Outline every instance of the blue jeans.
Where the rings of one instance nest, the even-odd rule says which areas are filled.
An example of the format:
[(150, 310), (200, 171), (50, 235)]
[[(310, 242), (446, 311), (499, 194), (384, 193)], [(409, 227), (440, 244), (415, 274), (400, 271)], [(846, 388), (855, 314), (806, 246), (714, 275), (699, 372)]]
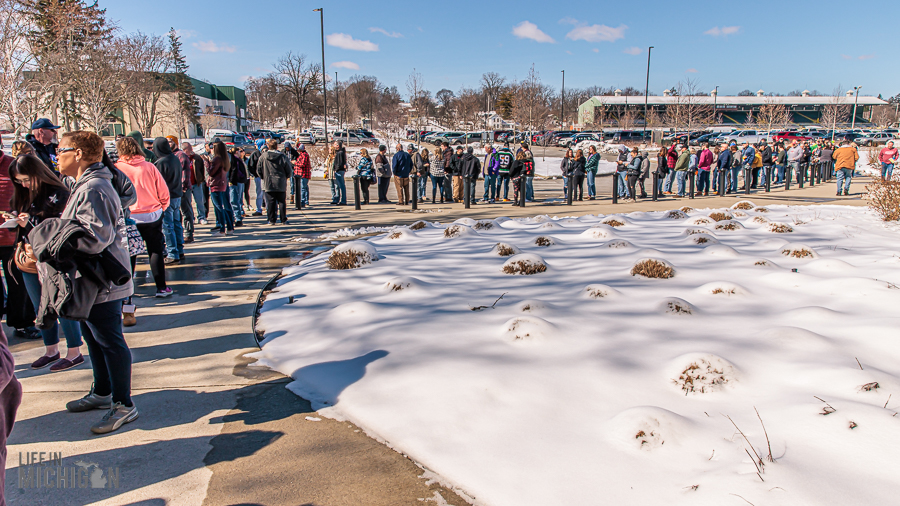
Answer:
[(301, 192), (300, 194), (301, 200), (302, 205), (307, 206), (309, 205), (309, 178), (299, 178), (298, 176), (294, 176), (299, 179)]
[(261, 213), (265, 205), (264, 193), (261, 187), (262, 181), (260, 177), (255, 177), (254, 180), (255, 192), (256, 212)]
[(503, 199), (508, 199), (510, 179), (508, 173), (505, 175), (500, 175), (497, 184), (497, 196), (499, 199), (500, 193), (501, 186), (503, 190)]
[(163, 231), (166, 243), (167, 256), (171, 257), (177, 260), (183, 256), (184, 252), (184, 242), (183, 227), (181, 221), (181, 197), (170, 198), (169, 206), (163, 213)]
[(497, 195), (497, 183), (498, 175), (486, 175), (484, 181), (484, 189), (483, 200), (495, 200)]
[(739, 175), (741, 171), (741, 167), (730, 167), (728, 175), (731, 178), (728, 182), (728, 186), (727, 190), (731, 192), (736, 192), (738, 187), (738, 181)]
[(893, 164), (889, 163), (882, 163), (882, 168), (881, 175), (882, 179), (890, 179), (892, 176)]
[(850, 186), (852, 177), (854, 170), (852, 169), (843, 168), (836, 171), (837, 183), (837, 189), (839, 193), (842, 189), (843, 184), (843, 190), (849, 193)]
[(685, 182), (687, 174), (687, 171), (675, 171), (675, 177), (677, 185), (677, 194), (680, 196), (685, 196)]
[(97, 304), (93, 306), (86, 321), (80, 323), (82, 334), (87, 345), (92, 365), (94, 384), (94, 393), (103, 396), (112, 394), (112, 403), (120, 402), (127, 406), (131, 405), (131, 381), (132, 355), (123, 335), (122, 324), (122, 299)]
[(426, 192), (428, 179), (428, 175), (419, 175), (417, 178), (417, 192), (419, 200), (424, 200), (426, 197)]
[(228, 191), (231, 205), (235, 218), (235, 222), (239, 223), (242, 222), (243, 218), (242, 202), (244, 185), (243, 182), (228, 186)]
[(780, 164), (775, 166), (775, 178), (776, 176), (775, 184), (782, 184), (784, 180), (785, 170), (785, 166)]
[[(74, 321), (61, 318), (53, 322), (53, 326), (49, 329), (45, 330), (41, 330), (43, 341), (46, 346), (54, 345), (59, 343), (59, 327), (61, 326), (66, 339), (67, 347), (71, 349), (80, 347), (82, 344), (82, 338), (79, 323)], [(36, 312), (40, 304), (41, 294), (41, 287), (39, 277), (37, 274), (22, 272), (25, 287)]]
[(346, 193), (346, 188), (344, 176), (344, 172), (335, 172), (331, 181), (332, 204), (339, 204), (346, 205), (347, 200)]
[(663, 187), (663, 192), (671, 192), (672, 185), (674, 178), (674, 170), (670, 169), (666, 176), (664, 180)]
[(713, 192), (716, 192), (718, 188), (719, 170), (717, 169), (711, 169), (710, 173), (710, 177), (711, 181), (710, 182), (712, 189)]
[[(627, 197), (628, 195), (626, 180), (626, 172), (622, 171), (616, 173), (616, 177), (618, 182), (617, 189), (618, 187), (618, 197)], [(671, 184), (669, 182), (669, 187)]]
[(205, 200), (204, 191), (205, 183), (199, 183), (192, 187), (192, 194), (197, 210), (197, 219), (207, 219), (208, 215), (208, 211), (205, 206)]
[(587, 171), (586, 176), (589, 197), (594, 197), (596, 194), (595, 180), (596, 174), (590, 171)]
[(533, 176), (526, 177), (526, 201), (532, 202), (534, 201)]
[(219, 192), (211, 192), (210, 198), (215, 210), (216, 222), (216, 229), (223, 232), (227, 230), (234, 231), (234, 218), (232, 209), (226, 191)]

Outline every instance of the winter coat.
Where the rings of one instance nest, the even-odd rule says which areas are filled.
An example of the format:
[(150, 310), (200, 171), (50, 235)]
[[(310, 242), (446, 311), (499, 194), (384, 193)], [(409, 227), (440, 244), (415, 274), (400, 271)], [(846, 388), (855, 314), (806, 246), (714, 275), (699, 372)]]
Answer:
[(422, 176), (427, 176), (428, 173), (427, 160), (424, 159), (419, 152), (416, 152), (411, 155), (413, 165), (415, 169), (417, 176), (424, 177)]
[(473, 181), (477, 179), (481, 171), (481, 163), (479, 159), (472, 154), (468, 153), (464, 153), (460, 159), (459, 164), (459, 175), (470, 178)]
[(708, 149), (703, 149), (700, 154), (698, 165), (699, 170), (704, 171), (709, 171), (712, 164), (713, 164), (714, 158), (712, 151)]
[(311, 179), (311, 167), (310, 158), (308, 152), (304, 150), (299, 152), (297, 158), (294, 163), (294, 175), (303, 179)]
[(750, 165), (754, 162), (754, 159), (756, 154), (756, 150), (751, 146), (746, 147), (741, 153), (742, 160), (743, 164)]
[(667, 168), (671, 170), (675, 169), (675, 166), (677, 162), (679, 155), (675, 147), (674, 143), (669, 149), (667, 153)]
[(564, 177), (568, 177), (571, 173), (571, 166), (572, 158), (567, 157), (563, 157), (560, 162), (560, 171)]
[(767, 145), (759, 150), (761, 157), (762, 164), (765, 166), (769, 166), (773, 165), (773, 157), (772, 148)]
[(657, 156), (657, 170), (660, 176), (666, 176), (669, 170), (667, 164), (667, 154), (661, 154)]
[(641, 170), (643, 159), (640, 155), (633, 158), (626, 168), (626, 175), (636, 177), (641, 175)]
[(170, 199), (179, 198), (183, 196), (182, 181), (183, 166), (177, 156), (172, 152), (167, 139), (163, 137), (157, 137), (153, 143), (153, 150), (158, 159), (154, 164), (163, 176), (169, 189)]
[(626, 171), (627, 165), (629, 161), (629, 153), (621, 150), (617, 158), (617, 172), (622, 172)]
[(257, 178), (261, 177), (259, 173), (259, 161), (262, 155), (266, 151), (262, 150), (255, 150), (250, 156), (247, 162), (247, 167), (248, 173), (250, 177)]
[(642, 157), (641, 168), (641, 179), (645, 179), (650, 177), (650, 160), (649, 156), (642, 154), (641, 159)]
[(570, 173), (574, 176), (584, 176), (586, 173), (585, 165), (587, 160), (583, 157), (579, 158), (575, 158), (571, 159), (570, 168)]
[[(333, 172), (343, 172), (347, 170), (347, 159), (346, 152), (345, 148), (341, 147), (335, 151), (332, 167)], [(260, 169), (260, 173), (262, 176), (262, 172)]]
[(483, 170), (484, 176), (493, 176), (495, 177), (499, 175), (499, 165), (500, 163), (496, 153), (494, 152), (485, 155), (483, 166)]
[(163, 211), (168, 208), (170, 199), (168, 187), (162, 176), (153, 164), (146, 161), (140, 155), (128, 158), (120, 158), (116, 165), (131, 181), (134, 186), (137, 201), (129, 207), (131, 213), (140, 214), (151, 213), (157, 211)]
[(534, 175), (534, 162), (532, 158), (527, 158), (514, 161), (510, 170), (510, 178), (528, 177)]
[(126, 137), (130, 137), (136, 140), (141, 150), (143, 151), (145, 160), (151, 163), (155, 163), (157, 161), (157, 157), (152, 151), (145, 148), (144, 144), (144, 140), (141, 132), (137, 130), (128, 133)]
[[(7, 448), (7, 440), (13, 428), (17, 411), (22, 399), (22, 387), (15, 376), (15, 362), (8, 348), (8, 343), (5, 336), (0, 336), (0, 448)], [(0, 465), (5, 467), (7, 452), (0, 452)], [(4, 480), (0, 478), (0, 486), (4, 486)], [(1, 500), (0, 504), (4, 504)]]
[(731, 165), (732, 159), (731, 151), (728, 149), (724, 149), (719, 155), (717, 161), (717, 170), (721, 171), (729, 169)]
[(262, 180), (262, 187), (265, 192), (286, 192), (288, 181), (292, 173), (292, 169), (286, 155), (278, 151), (271, 150), (266, 152), (261, 159), (259, 167)]
[[(7, 212), (12, 211), (10, 203), (14, 190), (13, 183), (9, 175), (9, 168), (14, 161), (12, 157), (0, 151), (0, 211)], [(14, 245), (16, 240), (16, 231), (9, 229), (0, 229), (0, 247), (9, 247)]]
[(359, 163), (357, 167), (357, 175), (363, 180), (367, 180), (372, 181), (374, 177), (373, 163), (370, 157), (366, 156), (360, 158)]
[(57, 145), (53, 144), (45, 145), (36, 140), (34, 137), (28, 140), (34, 150), (34, 154), (50, 169), (58, 173), (58, 170), (54, 162), (57, 156)]
[(192, 192), (191, 173), (192, 168), (191, 165), (191, 158), (181, 150), (176, 148), (173, 152), (182, 165), (182, 186), (183, 194)]
[(221, 156), (216, 156), (211, 160), (209, 169), (207, 173), (207, 185), (209, 188), (210, 192), (223, 192), (227, 191), (227, 171), (225, 167), (225, 161)]
[(440, 153), (435, 153), (432, 157), (429, 174), (433, 177), (444, 177), (445, 175), (443, 164), (444, 164), (443, 155)]
[(203, 157), (195, 153), (191, 154), (192, 164), (192, 185), (197, 185), (203, 183), (205, 184), (206, 178), (206, 162)]
[(830, 148), (824, 148), (820, 150), (819, 158), (820, 162), (833, 162), (833, 154), (834, 150)]
[(855, 169), (856, 162), (858, 161), (859, 157), (857, 150), (849, 145), (845, 145), (835, 150), (833, 154), (835, 161), (835, 170), (844, 169)]
[(384, 177), (388, 178), (392, 177), (392, 173), (391, 166), (390, 162), (385, 154), (380, 152), (376, 155), (374, 164), (377, 177)]
[(443, 166), (446, 174), (452, 175), (452, 171), (453, 165), (452, 161), (453, 155), (453, 151), (450, 147), (446, 147), (441, 153), (443, 160)]
[(689, 167), (690, 159), (690, 153), (685, 150), (678, 157), (675, 164), (674, 169), (677, 172), (687, 171)]
[(514, 158), (512, 154), (508, 148), (502, 148), (497, 151), (498, 167), (498, 172), (501, 176), (509, 174)]
[(600, 155), (596, 153), (589, 155), (586, 162), (585, 167), (586, 171), (592, 173), (596, 175), (598, 171), (599, 167)]
[(787, 158), (789, 162), (794, 162), (799, 163), (802, 159), (803, 154), (803, 150), (801, 146), (797, 144), (797, 146), (791, 148), (787, 150)]
[(231, 185), (244, 184), (247, 178), (246, 167), (242, 159), (232, 154), (230, 156), (230, 169), (228, 172), (228, 181)]
[(401, 150), (395, 153), (393, 157), (392, 163), (394, 176), (401, 178), (408, 178), (412, 168), (412, 162), (409, 153)]

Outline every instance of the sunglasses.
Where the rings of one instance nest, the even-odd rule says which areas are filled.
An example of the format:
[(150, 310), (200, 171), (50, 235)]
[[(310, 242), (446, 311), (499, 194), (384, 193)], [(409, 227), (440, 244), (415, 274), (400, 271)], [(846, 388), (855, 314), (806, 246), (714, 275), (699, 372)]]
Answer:
[(67, 147), (69, 148), (61, 148), (57, 149), (57, 155), (72, 151), (74, 151), (78, 148), (71, 147)]

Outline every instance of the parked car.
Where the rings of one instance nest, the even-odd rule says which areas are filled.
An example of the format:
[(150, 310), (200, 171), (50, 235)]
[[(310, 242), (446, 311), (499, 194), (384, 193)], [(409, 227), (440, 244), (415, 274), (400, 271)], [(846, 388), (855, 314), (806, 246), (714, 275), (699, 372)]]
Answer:
[(602, 135), (597, 133), (579, 133), (579, 134), (566, 138), (562, 140), (560, 146), (568, 148), (574, 146), (580, 142), (587, 140), (599, 142), (602, 142)]
[(296, 135), (295, 141), (299, 143), (310, 144), (316, 144), (316, 140), (315, 135), (311, 132), (307, 131), (303, 131)]
[(868, 135), (862, 136), (856, 139), (857, 144), (868, 146), (874, 146), (878, 145), (885, 144), (889, 141), (895, 141), (896, 144), (897, 142), (894, 136), (888, 133), (884, 132), (879, 132)]
[(788, 142), (796, 140), (799, 141), (807, 141), (812, 140), (811, 136), (801, 134), (796, 131), (778, 131), (771, 137), (774, 142), (784, 141), (788, 141)]
[(651, 136), (651, 132), (635, 131), (620, 131), (614, 133), (611, 139), (612, 142), (616, 143), (633, 142), (637, 143), (649, 140)]
[(450, 142), (451, 145), (476, 144), (482, 143), (488, 140), (487, 134), (480, 132), (472, 132), (453, 138)]
[(332, 134), (332, 139), (336, 141), (338, 140), (342, 141), (345, 146), (377, 146), (379, 140), (363, 136), (355, 132), (343, 131), (337, 131)]
[(439, 145), (445, 141), (449, 143), (447, 144), (452, 144), (452, 142), (455, 138), (465, 135), (461, 132), (440, 132), (432, 137), (431, 143), (435, 145)]
[(707, 133), (689, 141), (689, 146), (699, 146), (705, 142), (710, 144), (711, 146), (715, 144), (714, 139), (721, 135), (718, 133)]

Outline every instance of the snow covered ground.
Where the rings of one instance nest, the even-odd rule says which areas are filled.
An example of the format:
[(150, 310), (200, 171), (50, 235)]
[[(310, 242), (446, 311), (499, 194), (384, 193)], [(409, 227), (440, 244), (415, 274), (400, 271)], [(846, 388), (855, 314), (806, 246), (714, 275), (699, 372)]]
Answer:
[[(341, 251), (360, 250), (363, 266), (350, 270), (329, 270), (326, 253), (289, 268), (261, 310), (260, 327), (266, 331), (260, 361), (294, 378), (288, 388), (313, 402), (321, 415), (350, 420), (486, 505), (738, 505), (746, 500), (757, 505), (884, 504), (895, 502), (900, 478), (900, 310), (900, 230), (861, 208), (840, 206), (791, 207), (743, 210), (696, 210), (566, 218), (495, 219), (397, 228), (390, 233), (342, 244)], [(675, 274), (667, 279), (632, 276), (632, 266), (644, 259), (656, 259)], [(534, 275), (506, 274), (504, 265), (547, 267)]]

